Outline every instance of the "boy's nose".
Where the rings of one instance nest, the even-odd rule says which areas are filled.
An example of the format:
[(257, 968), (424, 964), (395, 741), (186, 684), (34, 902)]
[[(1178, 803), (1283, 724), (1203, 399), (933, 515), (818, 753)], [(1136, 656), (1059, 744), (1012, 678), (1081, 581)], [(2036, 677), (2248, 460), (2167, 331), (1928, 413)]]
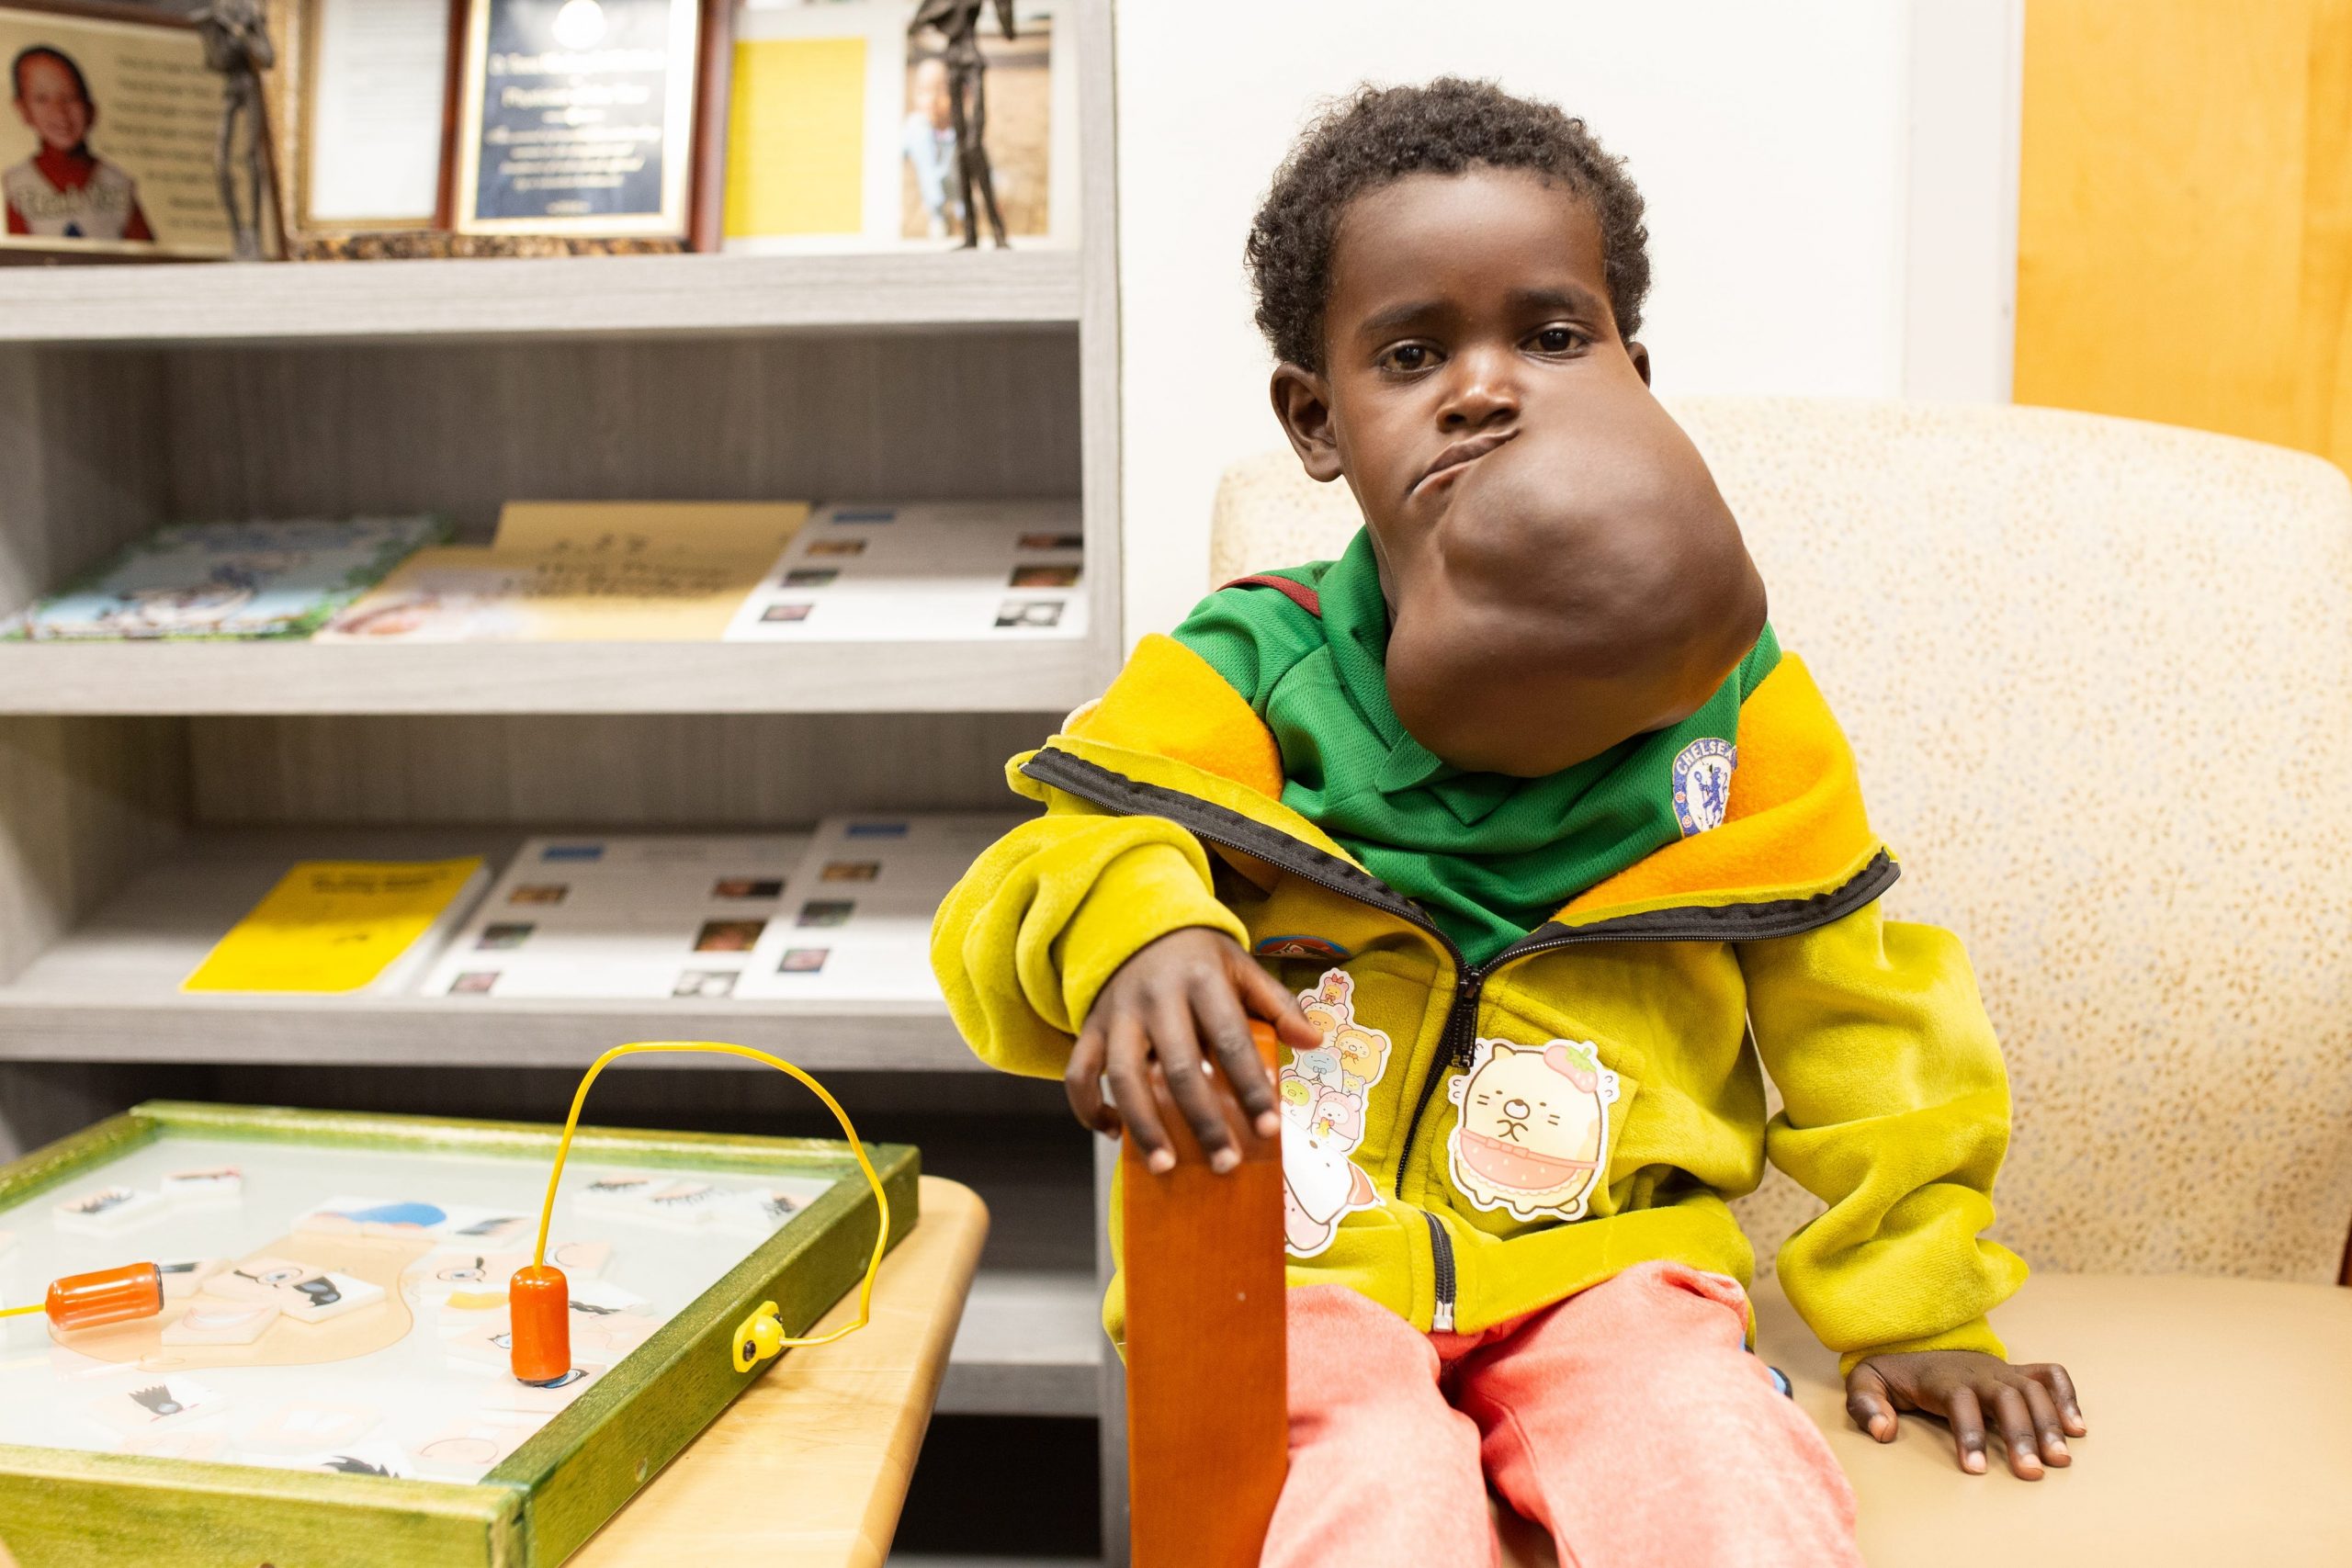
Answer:
[(1515, 378), (1508, 368), (1465, 356), (1456, 362), (1456, 376), (1439, 414), (1442, 427), (1450, 432), (1470, 432), (1516, 419), (1521, 401)]

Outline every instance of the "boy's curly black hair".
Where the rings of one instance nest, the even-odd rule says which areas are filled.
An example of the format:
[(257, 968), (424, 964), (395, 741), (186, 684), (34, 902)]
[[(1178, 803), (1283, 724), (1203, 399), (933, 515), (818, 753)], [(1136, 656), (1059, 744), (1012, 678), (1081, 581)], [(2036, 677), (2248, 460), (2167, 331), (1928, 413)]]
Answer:
[(1651, 277), (1643, 198), (1618, 158), (1608, 155), (1582, 121), (1547, 102), (1513, 96), (1491, 83), (1442, 76), (1419, 86), (1364, 87), (1329, 107), (1306, 130), (1281, 166), (1251, 225), (1245, 252), (1257, 300), (1256, 320), (1277, 358), (1319, 371), (1323, 368), (1323, 321), (1339, 219), (1352, 198), (1413, 172), (1456, 174), (1474, 164), (1532, 170), (1559, 180), (1590, 204), (1601, 230), (1606, 280), (1620, 335), (1629, 341), (1637, 333)]

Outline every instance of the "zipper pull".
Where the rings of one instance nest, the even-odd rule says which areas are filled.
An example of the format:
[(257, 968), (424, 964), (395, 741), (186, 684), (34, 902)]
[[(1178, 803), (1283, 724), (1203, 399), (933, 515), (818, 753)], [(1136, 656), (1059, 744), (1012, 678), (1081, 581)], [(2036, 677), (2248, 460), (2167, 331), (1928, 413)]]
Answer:
[(1454, 1327), (1454, 1308), (1452, 1300), (1442, 1299), (1437, 1303), (1433, 1312), (1431, 1328), (1433, 1332), (1452, 1332)]

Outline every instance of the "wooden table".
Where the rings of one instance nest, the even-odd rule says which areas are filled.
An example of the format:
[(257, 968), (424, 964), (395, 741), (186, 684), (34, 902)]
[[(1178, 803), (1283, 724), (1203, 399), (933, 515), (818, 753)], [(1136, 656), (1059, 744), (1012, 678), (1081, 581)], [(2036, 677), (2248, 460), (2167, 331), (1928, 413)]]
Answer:
[[(868, 1327), (831, 1347), (789, 1351), (571, 1558), (572, 1568), (661, 1568), (678, 1563), (758, 1563), (763, 1568), (882, 1568), (988, 1229), (987, 1210), (970, 1189), (927, 1176), (922, 1179), (920, 1224), (882, 1265)], [(820, 1333), (854, 1316), (854, 1296), (838, 1304), (817, 1326)]]

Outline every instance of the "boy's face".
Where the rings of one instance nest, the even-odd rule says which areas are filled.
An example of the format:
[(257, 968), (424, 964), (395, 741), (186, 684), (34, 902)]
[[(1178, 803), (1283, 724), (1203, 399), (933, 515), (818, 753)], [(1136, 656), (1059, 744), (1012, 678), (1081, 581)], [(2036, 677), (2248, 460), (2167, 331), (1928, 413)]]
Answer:
[(1311, 476), (1347, 479), (1372, 530), (1393, 619), (1386, 671), (1392, 702), (1408, 730), (1435, 754), (1461, 767), (1536, 777), (1576, 763), (1633, 735), (1681, 720), (1719, 685), (1762, 629), (1763, 592), (1736, 526), (1696, 451), (1649, 393), (1647, 352), (1621, 339), (1610, 306), (1600, 224), (1585, 201), (1536, 172), (1479, 167), (1457, 175), (1413, 174), (1357, 197), (1340, 218), (1324, 321), (1325, 369), (1279, 367), (1272, 387), (1277, 412)]
[(80, 145), (86, 135), (93, 118), (91, 107), (79, 90), (72, 73), (51, 58), (36, 55), (19, 66), (16, 104), (20, 116), (48, 147), (63, 152)]

